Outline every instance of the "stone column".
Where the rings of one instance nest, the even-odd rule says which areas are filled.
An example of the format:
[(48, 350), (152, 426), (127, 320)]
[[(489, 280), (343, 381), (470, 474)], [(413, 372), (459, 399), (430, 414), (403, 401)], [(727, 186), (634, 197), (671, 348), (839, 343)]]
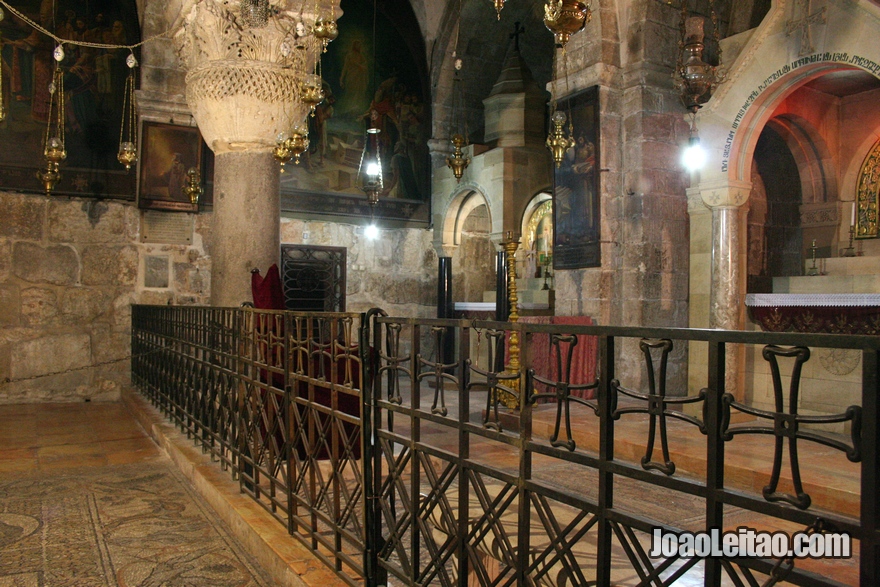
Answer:
[[(705, 204), (710, 208), (712, 217), (711, 256), (711, 280), (709, 300), (709, 328), (740, 331), (744, 326), (744, 299), (746, 287), (746, 261), (743, 217), (746, 210), (751, 187), (750, 182), (728, 182), (724, 185), (701, 188), (701, 195)], [(729, 345), (727, 350), (725, 391), (732, 393), (740, 400), (744, 399), (745, 363), (745, 349), (740, 345)]]
[(712, 207), (712, 236), (710, 306), (710, 328), (733, 330), (742, 328), (740, 280), (741, 269), (739, 256), (741, 232), (739, 224), (740, 214), (738, 207), (730, 206)]
[(269, 150), (249, 150), (240, 152), (224, 152), (216, 154), (215, 169), (214, 223), (212, 238), (212, 306), (237, 306), (246, 301), (252, 301), (249, 272), (254, 268), (260, 269), (264, 276), (269, 266), (280, 261), (280, 222), (278, 165)]
[(245, 22), (241, 15), (239, 3), (222, 0), (169, 0), (166, 13), (176, 15), (176, 24), (181, 25), (174, 38), (179, 57), (186, 67), (186, 100), (205, 140), (215, 154), (214, 207), (211, 301), (213, 305), (234, 306), (252, 299), (250, 288), (250, 269), (257, 268), (264, 272), (280, 257), (279, 168), (272, 155), (272, 148), (298, 126), (303, 126), (309, 108), (299, 99), (302, 80), (314, 73), (315, 64), (324, 46), (315, 31), (326, 32), (338, 13), (339, 0), (317, 0), (305, 7), (300, 0), (273, 0), (266, 23)]

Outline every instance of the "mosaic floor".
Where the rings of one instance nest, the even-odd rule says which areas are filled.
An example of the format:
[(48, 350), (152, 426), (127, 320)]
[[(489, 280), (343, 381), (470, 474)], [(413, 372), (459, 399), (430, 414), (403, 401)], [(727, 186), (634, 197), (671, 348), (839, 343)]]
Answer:
[[(271, 584), (199, 496), (130, 419), (113, 418), (120, 405), (67, 406), (67, 432), (53, 435), (54, 426), (27, 426), (28, 421), (44, 419), (30, 407), (1, 407), (0, 419), (0, 461), (0, 509), (0, 587), (267, 587)], [(84, 425), (77, 435), (69, 431), (74, 421)], [(22, 457), (11, 460), (12, 452)]]

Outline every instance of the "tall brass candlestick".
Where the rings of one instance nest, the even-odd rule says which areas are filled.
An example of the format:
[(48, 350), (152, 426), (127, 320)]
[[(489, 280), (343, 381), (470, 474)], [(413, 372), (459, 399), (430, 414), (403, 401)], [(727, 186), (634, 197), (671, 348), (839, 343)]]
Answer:
[[(502, 244), (507, 254), (508, 260), (508, 286), (510, 311), (508, 321), (513, 323), (517, 322), (519, 317), (518, 312), (517, 281), (515, 254), (519, 245), (519, 240), (514, 238), (511, 231), (507, 231), (507, 238)], [(520, 361), (520, 342), (518, 332), (514, 330), (510, 332), (509, 345), (509, 362), (505, 369), (508, 374), (519, 374), (521, 366)], [(517, 393), (516, 397), (506, 394), (499, 398), (502, 404), (511, 409), (519, 409), (519, 399)], [(510, 386), (519, 392), (519, 379), (508, 382)]]

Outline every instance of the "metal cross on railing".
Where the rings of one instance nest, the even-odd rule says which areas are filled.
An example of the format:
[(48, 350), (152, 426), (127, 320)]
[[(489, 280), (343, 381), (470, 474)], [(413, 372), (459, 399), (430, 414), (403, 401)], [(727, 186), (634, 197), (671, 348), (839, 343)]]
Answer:
[[(762, 353), (764, 359), (770, 363), (776, 411), (759, 410), (736, 401), (732, 394), (726, 393), (722, 398), (725, 407), (722, 416), (721, 432), (725, 441), (732, 440), (736, 434), (771, 434), (776, 437), (773, 465), (769, 484), (762, 489), (765, 500), (773, 502), (783, 501), (802, 509), (810, 508), (811, 497), (804, 491), (800, 473), (798, 439), (808, 440), (843, 451), (851, 462), (861, 461), (861, 406), (849, 406), (844, 413), (826, 416), (804, 416), (799, 413), (799, 391), (802, 367), (810, 359), (810, 350), (805, 347), (785, 348), (767, 344)], [(826, 424), (851, 422), (852, 446), (817, 433), (801, 430), (801, 424)], [(795, 495), (777, 491), (782, 465), (783, 442), (787, 437), (789, 444), (789, 459)], [(772, 420), (774, 426), (739, 426), (731, 428), (731, 408), (764, 419)], [(791, 374), (791, 380), (788, 397), (789, 405), (786, 412), (779, 365), (777, 357), (787, 357), (795, 359)]]

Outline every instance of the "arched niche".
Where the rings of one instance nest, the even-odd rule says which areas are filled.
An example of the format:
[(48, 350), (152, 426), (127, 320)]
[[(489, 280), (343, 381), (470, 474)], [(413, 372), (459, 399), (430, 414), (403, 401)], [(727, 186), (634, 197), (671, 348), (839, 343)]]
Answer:
[(526, 206), (521, 223), (521, 234), (520, 257), (523, 265), (519, 275), (525, 278), (538, 277), (542, 276), (541, 267), (552, 264), (553, 238), (553, 214), (552, 210), (553, 202), (550, 192), (542, 191), (534, 196)]

